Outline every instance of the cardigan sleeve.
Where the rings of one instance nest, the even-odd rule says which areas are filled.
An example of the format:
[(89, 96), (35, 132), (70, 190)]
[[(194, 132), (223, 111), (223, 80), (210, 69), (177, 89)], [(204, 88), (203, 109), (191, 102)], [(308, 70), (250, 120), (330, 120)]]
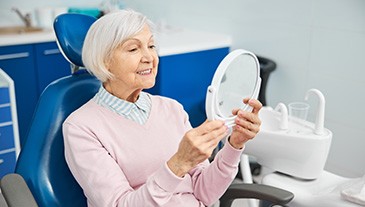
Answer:
[[(243, 149), (238, 150), (234, 148), (226, 140), (226, 143), (220, 151), (216, 155), (212, 162), (206, 161), (200, 164), (189, 172), (193, 180), (194, 194), (198, 200), (202, 201), (207, 207), (213, 204), (221, 197), (232, 182), (236, 175), (238, 171), (238, 166)], [(208, 192), (207, 189), (211, 189)]]
[[(210, 206), (216, 202), (221, 197), (232, 182), (236, 175), (238, 170), (238, 165), (244, 148), (239, 150), (235, 149), (229, 144), (228, 140), (225, 140), (225, 144), (221, 150), (216, 154), (215, 158), (211, 163), (207, 160), (199, 164), (189, 172), (192, 180), (193, 186), (194, 196), (203, 203), (207, 206)], [(192, 128), (190, 123), (188, 114), (184, 110), (181, 105), (182, 112), (183, 110), (185, 127), (186, 131), (190, 130)], [(228, 136), (225, 138), (228, 139)]]

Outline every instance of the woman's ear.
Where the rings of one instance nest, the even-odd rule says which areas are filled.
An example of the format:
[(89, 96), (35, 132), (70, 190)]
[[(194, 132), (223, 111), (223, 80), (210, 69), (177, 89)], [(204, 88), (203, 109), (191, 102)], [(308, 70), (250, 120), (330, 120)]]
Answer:
[(106, 69), (110, 72), (110, 67), (111, 63), (110, 65), (110, 59), (109, 58), (106, 60), (104, 60), (104, 65)]
[(110, 69), (113, 62), (113, 58), (112, 58), (114, 54), (113, 52), (109, 52), (105, 59), (104, 60), (104, 65), (106, 69), (110, 72), (112, 71)]

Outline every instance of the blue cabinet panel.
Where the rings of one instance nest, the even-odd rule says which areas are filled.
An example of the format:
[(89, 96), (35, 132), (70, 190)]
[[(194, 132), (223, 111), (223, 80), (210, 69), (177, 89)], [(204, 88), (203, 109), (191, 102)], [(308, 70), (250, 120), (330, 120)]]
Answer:
[(3, 104), (5, 104), (10, 103), (9, 90), (9, 88), (7, 87), (0, 87), (0, 105)]
[(16, 157), (15, 151), (11, 152), (5, 153), (4, 154), (0, 154), (0, 178), (1, 178), (5, 175), (11, 173), (13, 173), (15, 169)]
[(11, 113), (10, 104), (9, 106), (1, 107), (0, 108), (0, 123), (3, 122), (10, 122), (12, 120), (11, 117)]
[(35, 68), (35, 62), (33, 49), (33, 45), (20, 45), (16, 46), (8, 46), (0, 47), (0, 67), (14, 80), (16, 98), (19, 129), (20, 138), (22, 138), (26, 135), (30, 121), (32, 117), (37, 100), (39, 95), (37, 91), (37, 80)]
[(35, 44), (36, 65), (38, 78), (38, 93), (41, 94), (45, 87), (51, 82), (60, 78), (71, 74), (71, 70), (70, 65), (62, 55), (59, 50), (57, 46), (56, 42), (49, 42), (47, 43), (43, 43)]
[(172, 98), (180, 102), (189, 115), (190, 121), (194, 127), (199, 125), (206, 120), (205, 109), (205, 100), (207, 87), (209, 86), (216, 69), (221, 61), (229, 52), (229, 47), (181, 54), (160, 57), (159, 68), (158, 74), (156, 80), (156, 85), (152, 88), (146, 91), (152, 94), (156, 94)]
[(14, 148), (15, 145), (14, 140), (14, 135), (12, 125), (8, 125), (6, 126), (1, 126), (0, 129), (0, 151), (5, 150), (10, 148)]

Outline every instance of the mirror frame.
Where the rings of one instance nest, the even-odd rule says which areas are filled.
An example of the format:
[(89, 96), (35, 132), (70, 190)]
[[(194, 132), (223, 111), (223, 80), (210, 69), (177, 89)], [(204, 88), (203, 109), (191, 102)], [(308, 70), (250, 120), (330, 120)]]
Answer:
[[(258, 60), (255, 54), (249, 51), (242, 49), (236, 49), (228, 54), (220, 63), (215, 72), (210, 86), (208, 87), (206, 97), (206, 114), (208, 120), (221, 120), (225, 122), (228, 127), (232, 127), (236, 124), (234, 122), (237, 115), (229, 117), (224, 117), (221, 113), (218, 107), (218, 103), (217, 96), (222, 79), (229, 66), (238, 56), (243, 55), (248, 55), (254, 58), (256, 66), (257, 74), (255, 86), (253, 91), (250, 97), (252, 99), (257, 99), (259, 94), (261, 84), (260, 71), (260, 65)], [(246, 104), (242, 109), (243, 110), (248, 111), (252, 111), (252, 107)]]

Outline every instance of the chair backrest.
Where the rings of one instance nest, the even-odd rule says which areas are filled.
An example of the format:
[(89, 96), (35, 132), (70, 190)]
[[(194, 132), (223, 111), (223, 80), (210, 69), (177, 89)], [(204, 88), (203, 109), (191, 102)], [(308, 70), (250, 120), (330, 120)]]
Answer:
[[(64, 207), (81, 206), (87, 206), (85, 197), (81, 188), (72, 175), (68, 167), (64, 157), (64, 145), (62, 131), (62, 124), (68, 115), (92, 98), (100, 87), (100, 83), (96, 78), (85, 72), (71, 75), (52, 82), (43, 92), (38, 102), (31, 124), (29, 133), (19, 156), (17, 163), (15, 172), (21, 175), (26, 182), (39, 206), (60, 206)], [(72, 64), (82, 66), (81, 55), (81, 49), (83, 41), (89, 27), (96, 19), (85, 15), (66, 14), (57, 17), (54, 26), (59, 46), (63, 53)], [(71, 28), (76, 28), (77, 35), (73, 34)]]
[(68, 61), (72, 64), (78, 66), (84, 66), (82, 62), (82, 48), (85, 36), (87, 32), (91, 25), (95, 22), (96, 18), (87, 15), (72, 13), (68, 13), (66, 14), (62, 14), (57, 17), (54, 22), (54, 28), (57, 39), (57, 43), (59, 47), (61, 52)]

